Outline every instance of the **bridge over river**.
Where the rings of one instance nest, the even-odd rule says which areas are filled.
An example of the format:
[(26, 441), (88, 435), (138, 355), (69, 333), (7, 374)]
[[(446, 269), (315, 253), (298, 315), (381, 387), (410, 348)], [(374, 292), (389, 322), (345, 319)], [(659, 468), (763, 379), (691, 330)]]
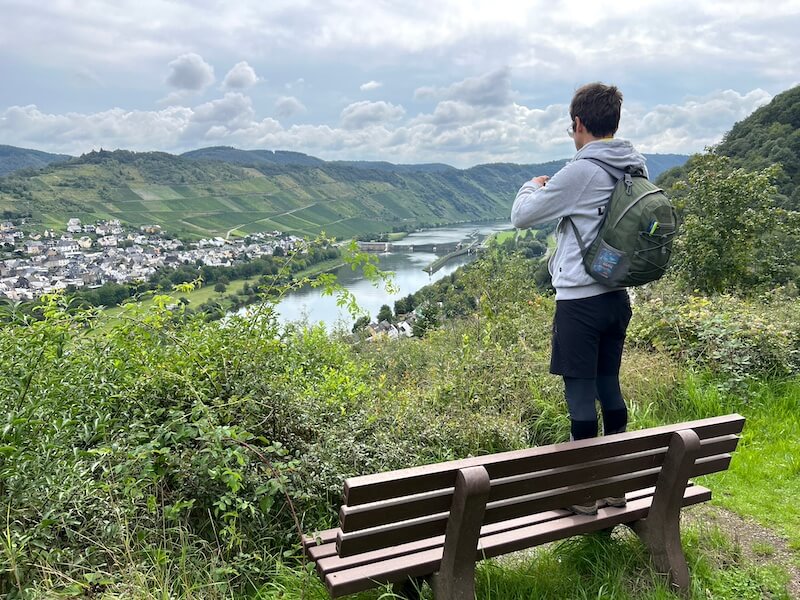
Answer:
[(479, 251), (484, 248), (483, 244), (488, 236), (476, 229), (468, 234), (466, 238), (460, 241), (447, 243), (421, 243), (417, 244), (382, 242), (358, 242), (359, 247), (362, 251), (373, 252), (417, 252), (434, 253), (440, 256), (423, 270), (430, 274), (434, 273), (450, 260), (458, 256)]
[[(391, 243), (391, 249), (387, 248), (387, 242), (374, 243), (373, 251), (380, 254), (380, 269), (394, 273), (396, 289), (390, 292), (382, 288), (376, 288), (360, 271), (344, 266), (336, 270), (335, 274), (339, 283), (355, 296), (360, 307), (367, 313), (374, 317), (384, 303), (392, 307), (394, 302), (454, 272), (459, 266), (469, 263), (475, 253), (454, 257), (446, 255), (468, 248), (475, 239), (480, 239), (479, 247), (491, 234), (511, 228), (506, 220), (492, 223), (472, 223), (442, 227), (412, 233), (402, 239)], [(342, 321), (349, 330), (355, 318), (337, 304), (337, 298), (330, 296), (324, 296), (321, 289), (309, 287), (286, 294), (276, 310), (282, 322), (306, 319), (311, 323), (322, 321), (332, 328)], [(432, 273), (422, 269), (431, 267), (431, 261), (437, 261), (447, 256), (447, 264), (440, 263)], [(473, 235), (478, 229), (480, 236)]]
[(466, 245), (464, 242), (438, 243), (408, 244), (396, 244), (389, 242), (379, 242), (371, 241), (369, 242), (358, 242), (359, 249), (368, 252), (416, 252), (439, 253), (443, 252), (447, 253), (455, 251), (460, 249)]

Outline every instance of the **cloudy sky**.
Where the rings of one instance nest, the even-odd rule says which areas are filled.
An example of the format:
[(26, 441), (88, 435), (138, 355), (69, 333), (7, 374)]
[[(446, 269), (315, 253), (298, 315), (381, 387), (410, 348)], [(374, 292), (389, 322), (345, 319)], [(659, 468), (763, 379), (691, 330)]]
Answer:
[(625, 95), (620, 136), (631, 139), (642, 151), (692, 153), (718, 141), (731, 126), (782, 91), (800, 83), (800, 0), (771, 0), (767, 9), (761, 0), (680, 0), (617, 0), (610, 2), (575, 0), (313, 0), (47, 0), (0, 0), (0, 143), (74, 155), (102, 147), (175, 152), (214, 145), (301, 151), (326, 159), (361, 159), (411, 163), (443, 162), (462, 167), (491, 161), (536, 162), (567, 157), (575, 151), (567, 135), (569, 102), (575, 89), (590, 80), (616, 83)]

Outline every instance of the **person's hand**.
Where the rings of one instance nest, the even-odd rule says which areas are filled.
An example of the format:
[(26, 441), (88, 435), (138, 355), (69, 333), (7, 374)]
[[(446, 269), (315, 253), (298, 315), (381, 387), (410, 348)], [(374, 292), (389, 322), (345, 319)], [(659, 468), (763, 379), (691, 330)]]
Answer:
[(540, 186), (545, 186), (550, 177), (548, 176), (539, 176), (534, 178), (531, 181), (539, 185)]

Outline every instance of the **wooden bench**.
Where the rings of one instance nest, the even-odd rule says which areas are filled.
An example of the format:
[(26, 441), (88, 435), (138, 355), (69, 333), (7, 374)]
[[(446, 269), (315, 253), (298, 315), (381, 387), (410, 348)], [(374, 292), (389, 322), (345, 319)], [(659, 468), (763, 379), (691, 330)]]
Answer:
[[(711, 490), (691, 483), (688, 478), (726, 470), (745, 422), (739, 414), (724, 416), (595, 438), (351, 478), (345, 480), (339, 527), (303, 537), (303, 546), (333, 598), (392, 583), (396, 594), (414, 599), (423, 580), (428, 580), (438, 600), (463, 600), (474, 597), (475, 562), (576, 535), (603, 530), (622, 523), (631, 526), (649, 549), (654, 565), (681, 593), (688, 590), (689, 574), (681, 546), (679, 526), (681, 508), (711, 499)], [(604, 497), (627, 496), (627, 507), (602, 507), (595, 516), (577, 516), (562, 508), (575, 504), (587, 504)]]

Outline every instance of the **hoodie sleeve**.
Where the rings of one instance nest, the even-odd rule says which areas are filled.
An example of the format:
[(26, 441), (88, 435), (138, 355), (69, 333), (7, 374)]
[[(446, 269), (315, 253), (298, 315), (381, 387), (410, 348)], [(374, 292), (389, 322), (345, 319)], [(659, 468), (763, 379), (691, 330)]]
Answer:
[(569, 163), (551, 178), (544, 187), (532, 181), (526, 182), (520, 189), (513, 204), (511, 214), (511, 222), (517, 228), (526, 228), (564, 217), (573, 213), (577, 202), (591, 178), (578, 173), (584, 169), (583, 161), (575, 161)]

